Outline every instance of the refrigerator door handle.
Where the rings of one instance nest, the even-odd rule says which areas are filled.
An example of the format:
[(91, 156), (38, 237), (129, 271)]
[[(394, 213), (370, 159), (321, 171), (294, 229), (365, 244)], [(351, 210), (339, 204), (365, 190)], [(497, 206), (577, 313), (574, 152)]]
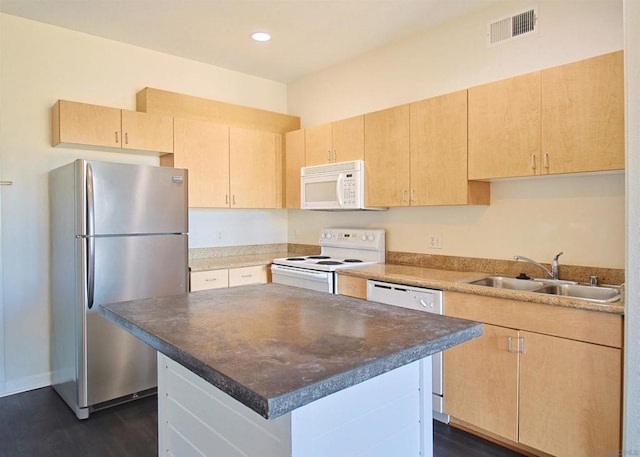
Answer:
[(88, 247), (87, 258), (87, 304), (89, 309), (92, 308), (94, 300), (95, 272), (95, 218), (94, 195), (94, 191), (93, 172), (91, 164), (87, 163), (86, 178), (86, 188), (87, 224), (86, 230), (87, 234), (87, 243)]

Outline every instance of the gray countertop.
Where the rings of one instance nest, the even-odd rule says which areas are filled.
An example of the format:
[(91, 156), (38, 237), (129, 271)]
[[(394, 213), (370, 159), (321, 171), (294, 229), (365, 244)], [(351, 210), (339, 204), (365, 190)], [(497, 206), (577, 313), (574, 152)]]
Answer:
[(348, 297), (323, 293), (276, 284), (264, 284), (100, 305), (101, 314), (266, 418), (275, 418), (313, 401), (399, 367), (482, 335), (482, 325), (475, 322), (399, 308)]

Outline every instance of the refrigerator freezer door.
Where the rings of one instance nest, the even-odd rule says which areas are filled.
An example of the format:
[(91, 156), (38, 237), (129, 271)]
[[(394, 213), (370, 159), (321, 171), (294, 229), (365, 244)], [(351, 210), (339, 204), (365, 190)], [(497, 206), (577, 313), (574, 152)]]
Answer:
[[(76, 163), (78, 187), (81, 191), (78, 197), (79, 214), (85, 213), (89, 216), (87, 209), (93, 207), (93, 227), (95, 235), (166, 233), (188, 233), (187, 192), (187, 170), (173, 168), (100, 162), (89, 162), (79, 159)], [(81, 235), (89, 235), (86, 225), (81, 224), (77, 233)], [(88, 201), (87, 189), (92, 189), (93, 201)]]
[[(85, 387), (85, 395), (80, 394), (80, 408), (85, 407), (148, 389), (156, 386), (156, 358), (155, 351), (128, 333), (101, 317), (98, 312), (98, 304), (150, 297), (154, 297), (185, 293), (187, 289), (187, 235), (151, 235), (143, 236), (95, 237), (95, 282), (93, 306), (89, 309), (88, 304), (84, 305), (82, 324), (83, 331), (82, 338), (86, 345), (86, 351), (80, 363), (80, 385)], [(77, 238), (78, 252), (86, 252), (82, 245), (88, 240)]]

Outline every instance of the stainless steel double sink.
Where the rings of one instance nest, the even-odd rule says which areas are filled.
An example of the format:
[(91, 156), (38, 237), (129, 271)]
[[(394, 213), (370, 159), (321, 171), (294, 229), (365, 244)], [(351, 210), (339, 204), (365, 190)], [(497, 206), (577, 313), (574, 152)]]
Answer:
[(570, 297), (602, 303), (609, 303), (614, 302), (620, 299), (620, 287), (609, 285), (585, 285), (570, 281), (538, 279), (530, 280), (502, 276), (492, 275), (486, 277), (464, 282), (468, 284), (503, 289), (522, 291), (526, 291), (551, 295)]

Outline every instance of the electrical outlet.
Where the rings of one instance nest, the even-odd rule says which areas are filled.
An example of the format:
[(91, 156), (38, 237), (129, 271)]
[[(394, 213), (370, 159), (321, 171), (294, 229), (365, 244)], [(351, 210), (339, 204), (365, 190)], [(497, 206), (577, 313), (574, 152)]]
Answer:
[(217, 242), (221, 242), (223, 239), (223, 231), (221, 230), (217, 230), (216, 233), (216, 240)]
[(438, 235), (430, 235), (429, 238), (429, 247), (433, 249), (442, 249), (442, 239), (441, 235), (437, 234)]

